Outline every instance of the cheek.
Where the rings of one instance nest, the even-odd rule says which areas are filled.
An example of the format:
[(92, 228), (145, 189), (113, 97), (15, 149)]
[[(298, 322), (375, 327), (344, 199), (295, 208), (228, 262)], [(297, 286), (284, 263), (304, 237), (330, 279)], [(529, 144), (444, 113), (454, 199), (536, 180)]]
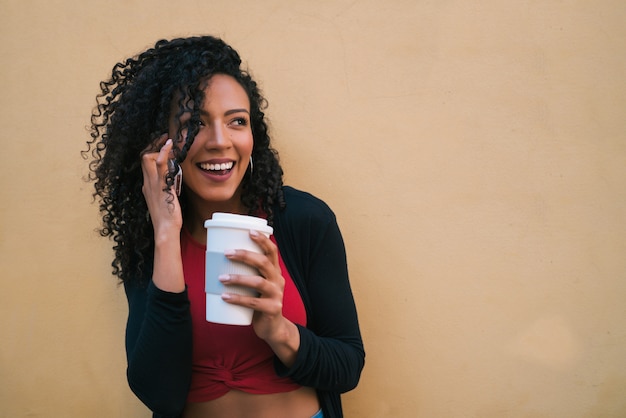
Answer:
[(251, 132), (247, 137), (245, 143), (245, 145), (246, 153), (251, 155), (252, 153), (254, 142), (254, 140)]
[(186, 178), (185, 174), (191, 172), (191, 168), (192, 168), (189, 162), (189, 159), (185, 159), (180, 165), (181, 168), (183, 173), (183, 183), (185, 183)]
[[(195, 155), (197, 154), (202, 147), (202, 142), (203, 144), (202, 138), (198, 134), (193, 141), (187, 152), (187, 157), (186, 155), (185, 162), (186, 162)], [(181, 139), (181, 140), (177, 145), (180, 150), (182, 150), (184, 142), (184, 139)], [(185, 136), (181, 137), (184, 138)]]

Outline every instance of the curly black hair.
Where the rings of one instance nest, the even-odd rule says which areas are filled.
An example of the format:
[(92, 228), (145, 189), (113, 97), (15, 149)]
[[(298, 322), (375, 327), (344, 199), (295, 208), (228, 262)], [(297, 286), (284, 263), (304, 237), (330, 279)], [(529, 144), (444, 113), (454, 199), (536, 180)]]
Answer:
[[(283, 175), (277, 153), (271, 146), (264, 112), (267, 102), (247, 70), (242, 68), (239, 54), (222, 40), (211, 35), (158, 41), (155, 46), (138, 55), (115, 65), (112, 70), (111, 78), (100, 83), (101, 92), (96, 97), (97, 105), (92, 112), (90, 131), (91, 139), (87, 141), (87, 149), (82, 152), (83, 158), (90, 159), (88, 181), (94, 181), (94, 198), (98, 199), (103, 221), (98, 233), (113, 239), (115, 256), (112, 263), (113, 273), (123, 282), (142, 280), (150, 272), (153, 259), (154, 241), (152, 226), (147, 216), (148, 210), (142, 191), (141, 154), (167, 132), (174, 101), (178, 104), (176, 120), (185, 112), (192, 114), (190, 120), (179, 128), (175, 141), (183, 145), (175, 148), (177, 164), (184, 160), (198, 130), (199, 117), (204, 97), (203, 87), (214, 74), (224, 74), (232, 77), (246, 90), (250, 103), (250, 114), (253, 143), (252, 157), (254, 164), (253, 175), (248, 172), (242, 182), (242, 202), (251, 214), (264, 213), (271, 225), (274, 205), (285, 207), (282, 191)], [(172, 187), (174, 168), (166, 177), (167, 190)], [(186, 201), (184, 190), (179, 199), (184, 212)], [(187, 131), (186, 139), (180, 134)]]

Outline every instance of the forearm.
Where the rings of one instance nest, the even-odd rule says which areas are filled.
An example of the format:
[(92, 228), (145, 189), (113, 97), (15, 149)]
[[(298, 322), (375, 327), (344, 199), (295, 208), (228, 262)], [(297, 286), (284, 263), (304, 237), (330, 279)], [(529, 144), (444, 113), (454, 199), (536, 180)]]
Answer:
[(152, 279), (156, 287), (166, 292), (179, 293), (185, 290), (185, 286), (180, 246), (180, 231), (173, 230), (161, 233), (155, 233), (154, 269)]
[(127, 295), (129, 299), (129, 317), (127, 327), (128, 382), (132, 390), (150, 409), (167, 415), (181, 410), (184, 405), (191, 376), (191, 322), (187, 292), (179, 293), (164, 292), (151, 283), (147, 289), (127, 284)]
[(340, 339), (320, 337), (310, 330), (299, 326), (301, 335), (301, 345), (294, 363), (290, 367), (281, 362), (274, 363), (279, 376), (288, 376), (301, 385), (313, 387), (317, 389), (344, 392), (352, 390), (358, 384), (364, 363), (364, 355), (362, 343), (359, 337), (355, 336), (351, 338)]
[(282, 364), (283, 364), (287, 367), (291, 367), (295, 363), (300, 345), (300, 333), (296, 325), (292, 322), (283, 317), (282, 323), (273, 337), (266, 339), (266, 341)]
[(171, 138), (166, 141), (167, 135), (162, 135), (154, 145), (161, 148), (159, 152), (147, 152), (142, 155), (142, 162), (143, 182), (142, 191), (145, 198), (153, 228), (155, 249), (152, 282), (160, 289), (167, 292), (178, 293), (182, 292), (185, 288), (180, 248), (180, 235), (182, 224), (182, 218), (179, 201), (166, 186), (164, 180), (168, 167), (168, 163), (173, 145)]

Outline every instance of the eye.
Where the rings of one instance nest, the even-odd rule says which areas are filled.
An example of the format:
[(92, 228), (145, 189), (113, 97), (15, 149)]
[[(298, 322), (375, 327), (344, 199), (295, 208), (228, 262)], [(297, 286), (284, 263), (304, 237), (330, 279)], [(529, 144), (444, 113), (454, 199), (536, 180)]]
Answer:
[(207, 125), (200, 119), (193, 119), (191, 118), (187, 120), (185, 124), (187, 128), (191, 128), (192, 126), (203, 127)]
[(247, 118), (243, 117), (237, 117), (231, 121), (231, 125), (240, 126), (244, 127), (247, 126), (248, 126), (248, 122)]

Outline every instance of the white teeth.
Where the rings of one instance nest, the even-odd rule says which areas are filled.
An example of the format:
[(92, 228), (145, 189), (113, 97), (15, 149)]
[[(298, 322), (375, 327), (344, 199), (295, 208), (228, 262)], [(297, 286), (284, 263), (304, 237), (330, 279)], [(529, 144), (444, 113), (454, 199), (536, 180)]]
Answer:
[(206, 163), (200, 164), (200, 167), (205, 170), (214, 171), (221, 171), (228, 170), (232, 169), (232, 168), (234, 164), (233, 162), (227, 162), (229, 163), (213, 164), (208, 164)]

